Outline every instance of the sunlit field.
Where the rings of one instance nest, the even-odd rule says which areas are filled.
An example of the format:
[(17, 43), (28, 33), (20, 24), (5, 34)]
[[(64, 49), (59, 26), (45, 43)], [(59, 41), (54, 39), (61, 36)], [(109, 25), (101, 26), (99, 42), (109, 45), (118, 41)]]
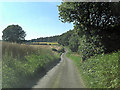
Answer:
[(58, 45), (58, 42), (31, 42), (31, 44), (40, 45)]
[(45, 48), (50, 49), (54, 48), (58, 50), (62, 48), (62, 46), (54, 45), (29, 45), (35, 48)]

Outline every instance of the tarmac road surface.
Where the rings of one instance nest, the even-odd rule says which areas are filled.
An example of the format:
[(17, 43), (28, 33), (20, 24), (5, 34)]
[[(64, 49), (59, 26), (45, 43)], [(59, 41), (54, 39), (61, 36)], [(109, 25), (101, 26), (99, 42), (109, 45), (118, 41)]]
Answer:
[(70, 61), (70, 59), (66, 57), (66, 53), (69, 51), (66, 49), (65, 50), (65, 54), (64, 52), (61, 56), (61, 60), (60, 63), (59, 63), (53, 68), (47, 72), (45, 76), (40, 79), (32, 88), (85, 88), (85, 85), (84, 85), (79, 72), (78, 71), (76, 67), (72, 61), (71, 59)]

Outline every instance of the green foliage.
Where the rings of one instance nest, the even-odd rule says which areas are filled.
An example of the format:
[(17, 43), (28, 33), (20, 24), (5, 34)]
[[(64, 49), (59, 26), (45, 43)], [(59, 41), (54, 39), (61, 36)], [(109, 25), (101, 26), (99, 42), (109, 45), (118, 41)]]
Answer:
[[(111, 26), (120, 24), (119, 21), (119, 15), (114, 14), (118, 11), (119, 5), (120, 3), (115, 3), (111, 2), (113, 3), (105, 2), (97, 3), (91, 2), (93, 3), (88, 2), (90, 3), (82, 2), (62, 2), (61, 5), (58, 6), (60, 20), (63, 22), (73, 22), (75, 24), (81, 24), (88, 28), (87, 32), (88, 31), (89, 33), (89, 28), (91, 27), (95, 27), (99, 28), (98, 27), (102, 29), (103, 28), (111, 27)], [(114, 11), (115, 8), (116, 12)], [(114, 5), (114, 9), (113, 8)]]
[(77, 52), (78, 51), (79, 43), (79, 36), (74, 34), (73, 34), (69, 40), (69, 47), (73, 52)]
[[(79, 56), (74, 56), (72, 52), (72, 56), (69, 52), (67, 55), (71, 58), (75, 60), (74, 61), (79, 68), (84, 78), (87, 83), (88, 87), (93, 88), (118, 88), (120, 87), (120, 83), (117, 70), (118, 71), (119, 70), (118, 63), (119, 65), (118, 61), (120, 58), (120, 52), (115, 52), (111, 54), (103, 54), (106, 53), (111, 53), (111, 52), (120, 50), (120, 28), (119, 30), (120, 22), (120, 13), (118, 9), (119, 8), (120, 10), (120, 2), (116, 3), (103, 2), (97, 3), (91, 2), (93, 3), (79, 2), (62, 2), (58, 7), (60, 20), (65, 23), (66, 22), (73, 23), (74, 25), (74, 29), (71, 31), (73, 31), (69, 38), (67, 36), (67, 40), (66, 38), (67, 33), (65, 33), (66, 35), (61, 35), (60, 42), (63, 45), (68, 46), (71, 50), (76, 52), (79, 53)], [(65, 44), (63, 44), (67, 42), (67, 45)]]
[(120, 40), (120, 30), (119, 26), (116, 26), (111, 28), (105, 29), (103, 30), (105, 31), (100, 31), (99, 33), (99, 37), (102, 37), (100, 38), (102, 45), (104, 45), (105, 49), (105, 52), (108, 53), (115, 51), (118, 51), (120, 48), (120, 42), (119, 44)]
[(65, 46), (69, 46), (69, 47), (73, 52), (77, 52), (79, 44), (78, 40), (79, 42), (78, 38), (80, 37), (75, 33), (75, 30), (71, 30), (67, 32), (62, 34), (59, 38), (58, 41), (59, 44)]
[(71, 53), (68, 53), (67, 56), (72, 59), (77, 66), (80, 71), (80, 73), (81, 73), (87, 87), (90, 88), (119, 88), (120, 86), (119, 71), (119, 63), (120, 51), (119, 52), (115, 52), (110, 54), (102, 54), (95, 57), (92, 57), (87, 60), (86, 61), (82, 63), (80, 57), (81, 56), (77, 56)]
[(101, 43), (100, 44), (99, 37), (97, 36), (93, 36), (89, 37), (91, 36), (87, 37), (84, 35), (84, 36), (80, 38), (80, 42), (79, 51), (78, 51), (82, 56), (82, 60), (84, 61), (86, 59), (92, 57), (90, 56), (95, 56), (104, 52), (104, 48)]
[[(91, 56), (105, 52), (106, 53), (108, 53), (119, 50), (120, 48), (120, 43), (119, 45), (120, 39), (120, 32), (119, 25), (120, 27), (119, 16), (119, 10), (118, 12), (119, 5), (120, 3), (113, 3), (105, 2), (97, 3), (91, 2), (93, 3), (79, 2), (62, 2), (61, 5), (58, 6), (60, 20), (63, 22), (69, 22), (69, 23), (73, 22), (74, 26), (73, 32), (70, 36), (69, 34), (69, 39), (66, 35), (62, 35), (62, 38), (60, 38), (60, 42), (62, 45), (69, 46), (72, 51), (77, 52), (77, 51), (81, 54), (83, 55), (83, 60), (90, 57)], [(115, 9), (115, 11), (113, 10)], [(67, 41), (67, 45), (66, 43)], [(113, 8), (114, 6), (114, 9)]]
[(90, 79), (91, 81), (90, 85), (93, 87), (96, 87), (96, 83), (98, 88), (99, 87), (100, 89), (100, 87), (111, 88), (118, 88), (120, 86), (118, 72), (117, 73), (118, 69), (118, 59), (119, 61), (118, 57), (118, 53), (114, 53), (112, 54), (100, 55), (95, 58), (94, 56), (94, 58), (90, 58), (87, 63), (86, 61), (82, 66), (83, 67), (82, 70), (84, 67), (84, 73), (87, 74), (88, 74), (88, 78), (92, 78)]
[(67, 46), (69, 45), (69, 40), (73, 32), (73, 30), (71, 30), (67, 31), (66, 33), (64, 33), (61, 35), (60, 36), (58, 39), (58, 42), (60, 45)]
[(4, 41), (17, 42), (21, 42), (25, 40), (25, 36), (26, 36), (24, 29), (23, 31), (22, 28), (18, 25), (10, 25), (2, 31), (3, 35), (2, 38)]
[(55, 35), (57, 36), (45, 37), (43, 37), (35, 39), (29, 40), (26, 42), (56, 42), (59, 37), (59, 35)]
[[(24, 88), (26, 84), (24, 83), (28, 83), (35, 79), (37, 74), (39, 73), (39, 75), (41, 71), (45, 71), (46, 67), (47, 66), (52, 62), (59, 60), (59, 56), (55, 55), (50, 49), (44, 48), (40, 48), (34, 47), (27, 45), (23, 45), (12, 43), (7, 43), (3, 42), (3, 48), (2, 46), (3, 51), (2, 60), (2, 82), (3, 80), (2, 87), (5, 88), (19, 88), (23, 87)], [(16, 53), (14, 53), (15, 51)], [(17, 52), (16, 51), (17, 49)]]

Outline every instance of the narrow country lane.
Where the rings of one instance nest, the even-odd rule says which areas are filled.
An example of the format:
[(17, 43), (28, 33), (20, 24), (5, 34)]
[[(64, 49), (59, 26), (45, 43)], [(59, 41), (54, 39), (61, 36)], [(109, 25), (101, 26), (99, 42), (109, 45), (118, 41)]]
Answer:
[(37, 82), (36, 85), (33, 86), (33, 88), (85, 88), (84, 83), (83, 85), (82, 80), (78, 71), (77, 70), (76, 66), (73, 64), (72, 60), (71, 60), (65, 56), (67, 52), (67, 49), (65, 49), (66, 52), (61, 55), (61, 59), (60, 64), (59, 62), (56, 66), (46, 73), (46, 75)]

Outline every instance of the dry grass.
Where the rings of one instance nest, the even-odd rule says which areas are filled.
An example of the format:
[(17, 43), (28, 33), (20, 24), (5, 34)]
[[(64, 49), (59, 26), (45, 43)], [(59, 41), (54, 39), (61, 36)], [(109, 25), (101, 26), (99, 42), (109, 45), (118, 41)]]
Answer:
[(61, 49), (63, 47), (61, 46), (53, 45), (51, 46), (52, 45), (49, 46), (51, 49), (54, 48), (57, 50)]
[[(41, 48), (45, 48), (49, 50), (52, 50), (54, 47), (57, 51), (58, 50), (62, 49), (62, 46), (54, 45), (30, 45), (31, 47), (39, 49)], [(58, 55), (60, 53), (53, 51), (51, 52), (55, 55)]]
[(58, 45), (58, 42), (31, 42), (34, 44), (41, 44), (54, 45)]
[(61, 49), (62, 47), (63, 46), (53, 45), (29, 45), (36, 48), (45, 48), (50, 49), (55, 48), (57, 50)]
[(2, 55), (4, 56), (6, 54), (9, 56), (13, 56), (11, 57), (19, 59), (25, 57), (27, 55), (33, 54), (37, 53), (38, 49), (36, 48), (37, 49), (30, 47), (32, 46), (21, 44), (22, 45), (15, 43), (2, 42)]
[(31, 47), (36, 48), (43, 48), (50, 49), (50, 45), (30, 45)]

